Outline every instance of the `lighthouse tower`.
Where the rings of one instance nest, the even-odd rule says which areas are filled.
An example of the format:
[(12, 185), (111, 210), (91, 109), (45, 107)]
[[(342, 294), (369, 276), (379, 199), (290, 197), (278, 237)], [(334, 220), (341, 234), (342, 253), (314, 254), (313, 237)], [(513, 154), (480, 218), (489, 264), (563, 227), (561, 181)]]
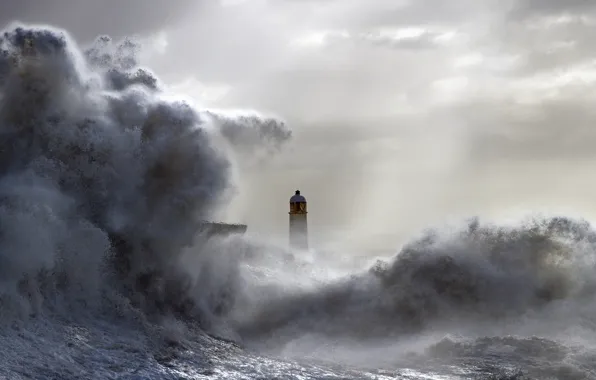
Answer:
[(307, 217), (307, 203), (305, 197), (301, 195), (299, 190), (296, 190), (295, 194), (290, 199), (289, 226), (289, 235), (290, 247), (293, 249), (297, 249), (304, 250), (308, 249), (308, 240)]

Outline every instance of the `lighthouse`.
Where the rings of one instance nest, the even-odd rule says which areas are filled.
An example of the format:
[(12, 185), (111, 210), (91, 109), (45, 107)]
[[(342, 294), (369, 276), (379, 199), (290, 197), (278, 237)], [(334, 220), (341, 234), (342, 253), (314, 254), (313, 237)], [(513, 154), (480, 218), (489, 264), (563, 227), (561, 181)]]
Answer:
[(308, 248), (307, 210), (307, 203), (305, 197), (301, 195), (299, 190), (296, 190), (294, 195), (290, 198), (289, 225), (289, 240), (291, 249), (307, 250)]

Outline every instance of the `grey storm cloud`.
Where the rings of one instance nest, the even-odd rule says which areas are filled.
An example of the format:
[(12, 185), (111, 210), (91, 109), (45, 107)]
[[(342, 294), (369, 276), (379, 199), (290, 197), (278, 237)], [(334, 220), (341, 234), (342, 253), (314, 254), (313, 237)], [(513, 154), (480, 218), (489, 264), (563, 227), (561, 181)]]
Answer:
[(422, 49), (434, 49), (440, 47), (440, 41), (441, 33), (438, 32), (424, 31), (407, 36), (392, 35), (391, 33), (383, 33), (379, 31), (370, 31), (359, 33), (330, 33), (322, 38), (322, 43), (330, 48), (343, 47), (360, 44), (372, 46), (376, 46), (385, 48), (413, 50)]
[(521, 18), (536, 16), (570, 14), (581, 14), (587, 11), (590, 12), (596, 10), (596, 4), (590, 0), (568, 0), (564, 1), (554, 0), (517, 0), (512, 7), (512, 15)]
[(46, 1), (26, 0), (21, 1), (3, 0), (0, 6), (2, 10), (0, 14), (0, 27), (14, 21), (54, 25), (66, 29), (77, 39), (83, 41), (90, 41), (99, 35), (108, 34), (114, 38), (119, 38), (133, 34), (145, 34), (154, 32), (180, 22), (194, 12), (190, 11), (200, 12), (201, 7), (207, 6), (208, 2), (192, 0), (130, 0), (126, 1), (110, 0), (95, 1), (91, 0), (50, 0)]
[(360, 36), (360, 40), (381, 46), (385, 46), (394, 48), (415, 49), (431, 49), (439, 46), (437, 39), (440, 35), (440, 33), (424, 32), (419, 35), (406, 38), (394, 38), (383, 35), (379, 33), (370, 33)]

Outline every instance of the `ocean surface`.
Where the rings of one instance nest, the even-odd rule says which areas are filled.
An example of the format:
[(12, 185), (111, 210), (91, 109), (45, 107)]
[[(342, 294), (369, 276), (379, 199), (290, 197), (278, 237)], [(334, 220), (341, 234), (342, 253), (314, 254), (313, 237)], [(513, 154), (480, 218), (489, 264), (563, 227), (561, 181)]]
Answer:
[(0, 35), (0, 350), (0, 377), (8, 379), (590, 379), (596, 378), (596, 253), (596, 232), (589, 222), (563, 217), (529, 217), (514, 224), (496, 225), (473, 219), (456, 228), (425, 231), (387, 257), (352, 262), (340, 252), (288, 252), (269, 243), (242, 236), (216, 237), (196, 235), (200, 225), (226, 198), (231, 179), (230, 161), (218, 144), (233, 144), (270, 134), (280, 141), (291, 136), (283, 123), (258, 117), (237, 118), (199, 110), (166, 92), (150, 70), (138, 66), (135, 42), (100, 37), (90, 48), (76, 45), (64, 30), (13, 24)]

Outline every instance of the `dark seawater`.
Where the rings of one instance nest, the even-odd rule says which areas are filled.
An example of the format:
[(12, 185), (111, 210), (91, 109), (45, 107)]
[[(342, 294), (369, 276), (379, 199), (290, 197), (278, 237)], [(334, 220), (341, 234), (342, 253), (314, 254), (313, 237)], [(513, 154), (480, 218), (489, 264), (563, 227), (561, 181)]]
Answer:
[(453, 231), (436, 230), (415, 238), (384, 261), (340, 264), (341, 252), (285, 252), (269, 244), (238, 236), (208, 237), (196, 232), (228, 198), (233, 182), (229, 149), (275, 153), (292, 135), (282, 121), (256, 115), (237, 117), (197, 109), (170, 94), (149, 69), (140, 67), (135, 57), (139, 47), (132, 41), (116, 42), (101, 36), (92, 47), (78, 47), (64, 30), (13, 24), (0, 37), (0, 348), (0, 376), (9, 379), (586, 379), (596, 378), (595, 270), (596, 232), (588, 222), (561, 217), (520, 220), (517, 225), (499, 226), (472, 221)]

